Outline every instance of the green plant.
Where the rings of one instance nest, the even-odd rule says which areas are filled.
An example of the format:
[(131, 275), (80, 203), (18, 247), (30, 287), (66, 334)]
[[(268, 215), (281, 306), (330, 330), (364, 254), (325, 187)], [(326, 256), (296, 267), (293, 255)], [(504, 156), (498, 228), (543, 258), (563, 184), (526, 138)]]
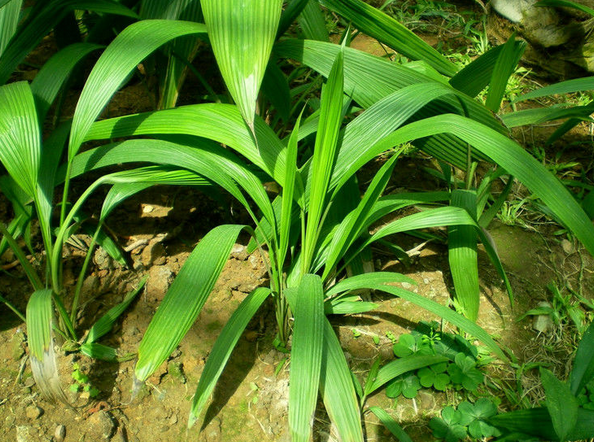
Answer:
[(80, 391), (88, 393), (89, 397), (93, 398), (99, 395), (100, 391), (90, 383), (88, 375), (81, 371), (80, 366), (75, 362), (72, 367), (72, 371), (71, 376), (74, 382), (70, 386), (70, 391), (75, 393)]
[(454, 442), (465, 439), (469, 436), (475, 439), (482, 439), (500, 436), (501, 432), (489, 423), (489, 419), (497, 414), (497, 408), (491, 400), (486, 398), (480, 398), (473, 404), (467, 401), (462, 402), (455, 408), (449, 406), (444, 408), (441, 413), (441, 418), (436, 417), (431, 419), (429, 426), (433, 431), (433, 435), (439, 439), (443, 439), (447, 442)]
[[(52, 363), (52, 313), (56, 306), (73, 342), (77, 336), (70, 312), (61, 303), (60, 251), (86, 198), (102, 184), (112, 185), (102, 207), (101, 222), (124, 199), (152, 185), (218, 185), (241, 203), (256, 226), (219, 225), (203, 237), (185, 263), (152, 320), (139, 347), (135, 375), (136, 390), (167, 359), (200, 314), (240, 232), (247, 231), (254, 238), (252, 246), (266, 248), (270, 286), (257, 288), (241, 303), (222, 330), (205, 364), (190, 411), (190, 426), (198, 420), (243, 330), (267, 298), (273, 298), (278, 326), (276, 346), (290, 354), (289, 424), (294, 441), (308, 440), (319, 394), (342, 440), (363, 441), (361, 414), (367, 396), (404, 373), (445, 362), (449, 357), (437, 355), (412, 355), (377, 368), (357, 394), (344, 354), (327, 316), (367, 312), (376, 306), (357, 295), (360, 289), (379, 290), (417, 304), (476, 338), (503, 360), (508, 360), (489, 334), (470, 320), (440, 304), (394, 285), (412, 280), (396, 273), (368, 272), (372, 245), (397, 233), (451, 226), (452, 271), (457, 275), (468, 274), (478, 281), (476, 261), (477, 237), (497, 266), (497, 255), (478, 218), (482, 200), (471, 187), (444, 192), (384, 194), (388, 181), (409, 143), (448, 164), (466, 171), (469, 184), (477, 161), (490, 161), (517, 177), (555, 212), (590, 251), (594, 251), (594, 229), (583, 211), (547, 170), (507, 136), (492, 112), (498, 108), (522, 47), (513, 41), (489, 51), (459, 72), (455, 65), (392, 18), (358, 0), (291, 1), (283, 13), (281, 0), (233, 0), (202, 0), (201, 6), (205, 24), (178, 20), (143, 20), (126, 27), (107, 47), (88, 76), (70, 126), (64, 126), (53, 150), (42, 149), (33, 99), (26, 83), (13, 83), (0, 89), (7, 99), (0, 102), (0, 142), (12, 149), (0, 149), (0, 159), (16, 182), (35, 203), (48, 258), (49, 289), (29, 272), (37, 290), (29, 301), (27, 320), (34, 363), (49, 368)], [(236, 105), (216, 101), (96, 121), (114, 93), (145, 58), (174, 39), (206, 34), (225, 84)], [(306, 6), (319, 14), (321, 4), (406, 57), (424, 62), (403, 66), (347, 47), (323, 41), (284, 38), (284, 33)], [(69, 182), (75, 177), (110, 166), (136, 164), (141, 158), (148, 166), (106, 174), (93, 183), (70, 208)], [(48, 207), (54, 187), (65, 183), (57, 235), (53, 238)], [(466, 291), (455, 276), (459, 302), (470, 317), (478, 306), (478, 285)], [(356, 172), (380, 154), (387, 159), (367, 187), (358, 182)], [(416, 205), (427, 209), (392, 221), (371, 234), (371, 226), (385, 216)], [(454, 358), (455, 374), (468, 385), (475, 367), (465, 358)], [(295, 86), (288, 60), (298, 62), (310, 77), (322, 77)], [(301, 99), (324, 82), (319, 98), (306, 105)], [(280, 192), (271, 201), (263, 182), (275, 182)], [(489, 85), (486, 107), (473, 98)], [(52, 377), (42, 370), (35, 373), (39, 384)], [(301, 26), (307, 25), (315, 14), (300, 16)], [(27, 102), (27, 118), (14, 111)], [(57, 172), (61, 151), (64, 147), (67, 159)], [(14, 238), (4, 230), (5, 239), (14, 247)], [(90, 140), (96, 143), (85, 151), (81, 146)], [(29, 143), (29, 133), (34, 133), (36, 142)], [(434, 347), (440, 342), (429, 336)], [(53, 159), (47, 167), (49, 151)]]
[(448, 333), (438, 332), (438, 323), (431, 323), (421, 322), (418, 328), (410, 334), (403, 334), (393, 346), (394, 354), (402, 361), (420, 356), (435, 356), (441, 358), (439, 362), (403, 374), (390, 381), (386, 388), (386, 396), (396, 398), (401, 394), (407, 398), (415, 398), (420, 388), (432, 388), (439, 391), (444, 391), (449, 388), (463, 389), (469, 392), (475, 392), (479, 385), (483, 383), (484, 375), (477, 367), (478, 349), (461, 336)]
[(507, 439), (528, 440), (536, 437), (547, 440), (581, 440), (594, 438), (594, 412), (590, 406), (587, 398), (590, 384), (594, 378), (594, 324), (590, 324), (583, 336), (576, 352), (571, 373), (567, 382), (563, 382), (547, 369), (540, 367), (542, 385), (546, 394), (545, 407), (531, 408), (500, 414), (491, 418), (489, 423), (498, 427)]

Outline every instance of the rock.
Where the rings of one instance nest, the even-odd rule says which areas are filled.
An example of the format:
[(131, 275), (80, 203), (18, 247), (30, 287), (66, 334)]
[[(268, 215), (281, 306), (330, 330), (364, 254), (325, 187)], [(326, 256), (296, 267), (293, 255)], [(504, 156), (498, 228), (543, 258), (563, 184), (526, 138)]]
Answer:
[(148, 297), (155, 300), (159, 300), (163, 299), (173, 280), (174, 276), (170, 269), (165, 266), (152, 266), (149, 271), (149, 278), (146, 284), (146, 290)]
[(232, 249), (231, 254), (232, 257), (236, 259), (241, 261), (245, 261), (247, 259), (248, 255), (246, 247), (240, 244), (235, 244)]
[(562, 246), (564, 252), (569, 255), (574, 253), (575, 251), (574, 245), (568, 240), (567, 239), (563, 239), (561, 242), (561, 246)]
[[(533, 319), (532, 328), (536, 331), (540, 333), (548, 334), (552, 332), (554, 328), (554, 324), (550, 315), (548, 314), (543, 314), (539, 315), (535, 315)], [(551, 304), (547, 302), (540, 302), (536, 308), (542, 309), (546, 309), (551, 308)]]
[(63, 442), (66, 435), (66, 429), (64, 425), (57, 425), (55, 430), (54, 433), (54, 438), (55, 442)]
[(25, 410), (25, 414), (28, 419), (33, 420), (38, 419), (43, 413), (43, 409), (35, 405), (28, 405)]
[(16, 441), (19, 442), (34, 442), (35, 438), (31, 435), (31, 427), (27, 426), (17, 426), (16, 429)]
[(221, 440), (221, 421), (218, 417), (214, 417), (206, 427), (203, 431), (204, 432), (206, 441), (211, 442), (217, 442)]
[(149, 243), (143, 250), (141, 254), (141, 261), (143, 265), (147, 268), (153, 264), (158, 265), (162, 265), (165, 260), (165, 256), (166, 252), (164, 247), (161, 242), (164, 236), (160, 236), (152, 239)]
[(88, 422), (89, 426), (88, 439), (93, 441), (110, 440), (115, 433), (117, 427), (114, 417), (107, 411), (101, 410), (89, 416)]

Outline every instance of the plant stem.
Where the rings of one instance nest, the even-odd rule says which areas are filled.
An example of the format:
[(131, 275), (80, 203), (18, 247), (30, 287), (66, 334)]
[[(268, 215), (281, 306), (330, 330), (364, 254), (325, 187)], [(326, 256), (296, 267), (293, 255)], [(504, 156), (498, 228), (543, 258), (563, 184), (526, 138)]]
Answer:
[(74, 325), (76, 319), (80, 296), (85, 275), (92, 258), (94, 249), (96, 245), (96, 241), (99, 234), (102, 226), (102, 222), (100, 222), (88, 248), (87, 254), (84, 261), (83, 265), (78, 277), (73, 301), (70, 316), (70, 320)]
[(26, 257), (24, 253), (17, 243), (13, 236), (8, 231), (4, 223), (0, 222), (0, 232), (6, 239), (10, 247), (21, 264), (31, 283), (35, 291), (36, 290), (40, 290), (44, 288), (44, 286), (39, 276)]

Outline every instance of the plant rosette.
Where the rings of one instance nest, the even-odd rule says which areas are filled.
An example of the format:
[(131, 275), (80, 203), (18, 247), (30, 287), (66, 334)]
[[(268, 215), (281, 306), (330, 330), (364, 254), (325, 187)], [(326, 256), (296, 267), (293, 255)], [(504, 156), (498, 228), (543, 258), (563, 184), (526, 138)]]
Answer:
[(497, 408), (490, 399), (484, 398), (480, 398), (473, 404), (467, 401), (462, 402), (455, 410), (453, 407), (447, 407), (442, 410), (442, 418), (433, 418), (430, 422), (429, 426), (433, 431), (434, 436), (447, 442), (455, 442), (459, 440), (465, 439), (468, 435), (473, 438), (480, 439), (500, 436), (501, 432), (495, 427), (490, 424), (486, 421), (497, 414)]

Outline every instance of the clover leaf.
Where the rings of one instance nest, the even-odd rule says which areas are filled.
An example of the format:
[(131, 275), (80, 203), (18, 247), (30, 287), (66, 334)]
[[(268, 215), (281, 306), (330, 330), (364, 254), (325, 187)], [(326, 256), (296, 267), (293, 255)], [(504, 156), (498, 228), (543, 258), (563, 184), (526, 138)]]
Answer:
[(450, 376), (446, 372), (448, 364), (446, 363), (441, 363), (420, 369), (417, 374), (419, 378), (420, 382), (422, 386), (428, 388), (432, 387), (439, 391), (445, 391), (446, 388), (451, 382)]
[(484, 376), (476, 367), (476, 362), (473, 358), (462, 353), (458, 353), (454, 360), (455, 364), (453, 364), (448, 367), (448, 372), (453, 383), (460, 385), (465, 389), (469, 391), (473, 391), (477, 389), (479, 384), (483, 383)]
[(398, 377), (389, 383), (386, 389), (386, 395), (391, 398), (397, 398), (401, 394), (405, 397), (411, 399), (416, 397), (418, 392), (421, 388), (421, 385), (419, 379), (414, 373), (409, 373)]
[(461, 413), (452, 407), (445, 407), (441, 413), (441, 418), (436, 417), (431, 419), (429, 426), (433, 431), (433, 435), (437, 438), (442, 439), (446, 442), (456, 442), (467, 437), (467, 428), (459, 423), (462, 417)]

